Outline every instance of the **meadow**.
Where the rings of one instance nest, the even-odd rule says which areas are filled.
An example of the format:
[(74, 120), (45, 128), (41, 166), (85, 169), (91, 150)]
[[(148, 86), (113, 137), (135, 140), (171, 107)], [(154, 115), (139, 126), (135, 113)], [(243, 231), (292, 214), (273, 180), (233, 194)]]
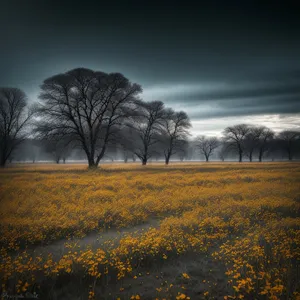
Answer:
[(167, 166), (158, 163), (145, 166), (134, 164), (118, 164), (102, 165), (98, 170), (88, 171), (85, 165), (17, 165), (0, 170), (0, 240), (1, 256), (0, 260), (1, 294), (3, 299), (11, 294), (43, 299), (232, 299), (300, 299), (300, 163), (282, 163), (178, 163)]

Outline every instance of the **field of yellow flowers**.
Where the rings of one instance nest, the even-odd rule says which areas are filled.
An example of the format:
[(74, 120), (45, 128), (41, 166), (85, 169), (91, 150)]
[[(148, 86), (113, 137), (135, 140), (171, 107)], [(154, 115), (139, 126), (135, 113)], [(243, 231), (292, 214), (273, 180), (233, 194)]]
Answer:
[(206, 163), (180, 163), (167, 166), (156, 164), (141, 167), (136, 164), (118, 164), (104, 165), (97, 170), (89, 171), (83, 165), (24, 165), (9, 167), (0, 171), (0, 271), (2, 300), (14, 295), (43, 299), (225, 299), (300, 299), (300, 163), (294, 163)]

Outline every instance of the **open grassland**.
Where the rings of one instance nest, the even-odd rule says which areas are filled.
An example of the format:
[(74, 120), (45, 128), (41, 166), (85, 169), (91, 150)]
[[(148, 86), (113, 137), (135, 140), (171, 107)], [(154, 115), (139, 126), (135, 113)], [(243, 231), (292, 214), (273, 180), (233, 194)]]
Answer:
[(40, 299), (247, 299), (300, 299), (300, 163), (246, 163), (240, 164), (230, 163), (216, 164), (189, 163), (166, 166), (155, 164), (144, 167), (134, 164), (119, 164), (105, 165), (95, 171), (87, 171), (84, 165), (21, 165), (0, 170), (0, 202), (1, 292), (12, 294), (38, 293)]

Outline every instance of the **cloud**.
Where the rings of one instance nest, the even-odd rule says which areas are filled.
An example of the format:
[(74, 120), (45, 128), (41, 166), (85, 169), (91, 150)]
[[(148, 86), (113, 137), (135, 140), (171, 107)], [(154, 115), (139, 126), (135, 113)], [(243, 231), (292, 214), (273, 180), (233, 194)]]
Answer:
[(143, 94), (144, 100), (149, 101), (160, 99), (163, 101), (170, 101), (175, 102), (184, 97), (189, 97), (190, 95), (194, 95), (206, 93), (212, 93), (214, 90), (223, 88), (224, 90), (226, 87), (226, 83), (214, 82), (209, 82), (203, 83), (187, 83), (171, 84), (173, 83), (158, 85), (150, 86), (145, 88)]
[(175, 109), (185, 110), (193, 119), (245, 115), (269, 114), (271, 113), (276, 114), (300, 112), (300, 77), (282, 76), (273, 76), (261, 81), (247, 80), (240, 80), (224, 82), (206, 82), (179, 84), (173, 84), (157, 85), (146, 87), (143, 94), (144, 100), (150, 101), (153, 100), (161, 100), (165, 102), (167, 106), (171, 106)]
[(276, 132), (286, 129), (300, 129), (300, 75), (299, 71), (292, 71), (284, 73), (267, 74), (258, 78), (239, 79), (224, 81), (202, 81), (198, 83), (190, 83), (180, 84), (172, 83), (149, 86), (144, 89), (143, 98), (148, 101), (155, 100), (161, 100), (165, 102), (166, 106), (170, 106), (177, 110), (183, 110), (187, 112), (191, 119), (193, 127), (191, 131), (193, 136), (201, 134), (216, 136), (221, 136), (222, 132), (227, 126), (242, 123), (246, 123), (256, 125), (264, 125), (271, 128)]
[(273, 114), (261, 115), (243, 116), (212, 118), (200, 120), (193, 120), (192, 123), (193, 127), (191, 131), (193, 136), (201, 135), (216, 136), (222, 136), (222, 131), (228, 126), (237, 124), (244, 123), (252, 125), (263, 125), (268, 127), (272, 129), (276, 132), (279, 132), (283, 130), (290, 130), (288, 129), (296, 130), (300, 130), (300, 124), (299, 122), (300, 116), (299, 112), (298, 114)]

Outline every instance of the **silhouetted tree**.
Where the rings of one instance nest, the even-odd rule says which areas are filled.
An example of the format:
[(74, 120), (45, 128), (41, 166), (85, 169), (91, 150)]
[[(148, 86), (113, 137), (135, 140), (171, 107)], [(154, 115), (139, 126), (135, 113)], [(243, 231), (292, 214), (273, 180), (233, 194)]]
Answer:
[(257, 127), (253, 126), (249, 126), (249, 130), (244, 139), (244, 148), (246, 156), (248, 156), (250, 162), (252, 162), (254, 152), (258, 147), (260, 132)]
[(126, 77), (119, 73), (109, 73), (99, 72), (88, 69), (78, 68), (65, 73), (56, 75), (45, 80), (41, 87), (43, 91), (39, 97), (42, 103), (39, 110), (41, 118), (37, 125), (37, 132), (43, 137), (57, 137), (70, 139), (84, 150), (88, 160), (89, 168), (97, 167), (104, 155), (109, 144), (115, 139), (115, 135), (124, 120), (130, 117), (135, 108), (135, 103), (137, 95), (142, 91), (140, 85), (131, 83)]
[(207, 163), (209, 160), (209, 158), (217, 147), (219, 146), (219, 142), (217, 138), (215, 137), (211, 137), (201, 136), (196, 138), (196, 146), (205, 157)]
[(0, 88), (0, 166), (4, 167), (7, 161), (11, 156), (13, 152), (17, 147), (25, 138), (28, 134), (28, 131), (26, 131), (26, 126), (29, 125), (29, 122), (35, 111), (33, 106), (29, 107), (27, 102), (27, 98), (25, 94), (22, 90), (15, 88)]
[(225, 142), (227, 142), (229, 147), (237, 152), (239, 156), (239, 162), (242, 162), (245, 146), (244, 144), (246, 135), (250, 132), (250, 127), (246, 124), (239, 124), (237, 125), (226, 127), (223, 133)]
[(283, 149), (287, 154), (289, 160), (292, 160), (294, 155), (294, 153), (296, 146), (296, 142), (299, 141), (300, 137), (300, 132), (296, 131), (289, 131), (287, 130), (279, 133), (279, 138), (282, 142)]
[(168, 165), (171, 157), (174, 154), (181, 148), (184, 142), (187, 138), (189, 134), (188, 130), (191, 126), (191, 124), (188, 116), (185, 112), (181, 111), (179, 112), (175, 112), (171, 109), (167, 109), (165, 113), (163, 120), (162, 118), (162, 123), (164, 132), (163, 139), (164, 137), (163, 148), (165, 160), (165, 164)]
[(51, 138), (53, 139), (40, 141), (44, 144), (45, 150), (47, 153), (51, 154), (51, 155), (56, 163), (59, 164), (62, 159), (65, 164), (66, 159), (70, 153), (71, 147), (70, 143), (72, 142), (70, 140), (68, 141), (61, 139), (55, 139)]
[(189, 146), (189, 141), (187, 140), (180, 140), (179, 143), (178, 148), (177, 146), (178, 151), (177, 149), (178, 156), (180, 161), (184, 161), (184, 159), (187, 159), (188, 152)]
[(136, 142), (134, 154), (141, 160), (143, 165), (146, 165), (148, 160), (153, 154), (153, 146), (159, 142), (159, 137), (162, 132), (162, 123), (165, 116), (165, 112), (164, 105), (161, 101), (155, 101), (151, 102), (140, 102), (139, 105), (140, 109), (139, 116), (135, 121), (135, 125), (138, 137)]
[(264, 155), (270, 148), (271, 145), (270, 142), (274, 137), (275, 134), (274, 133), (270, 128), (263, 126), (259, 126), (258, 128), (257, 126), (258, 138), (258, 156), (259, 162), (261, 162)]
[(218, 154), (219, 159), (224, 162), (224, 161), (228, 154), (228, 145), (225, 144), (227, 143), (222, 143), (220, 148)]
[(26, 139), (22, 145), (22, 150), (20, 150), (24, 152), (24, 157), (27, 161), (28, 158), (33, 163), (35, 163), (38, 158), (41, 151), (41, 149), (39, 141), (34, 139)]
[(135, 148), (134, 147), (134, 140), (138, 138), (137, 134), (132, 127), (127, 126), (125, 125), (119, 133), (118, 142), (119, 147), (123, 155), (124, 162), (127, 163), (130, 157), (134, 162), (135, 157), (134, 152)]

